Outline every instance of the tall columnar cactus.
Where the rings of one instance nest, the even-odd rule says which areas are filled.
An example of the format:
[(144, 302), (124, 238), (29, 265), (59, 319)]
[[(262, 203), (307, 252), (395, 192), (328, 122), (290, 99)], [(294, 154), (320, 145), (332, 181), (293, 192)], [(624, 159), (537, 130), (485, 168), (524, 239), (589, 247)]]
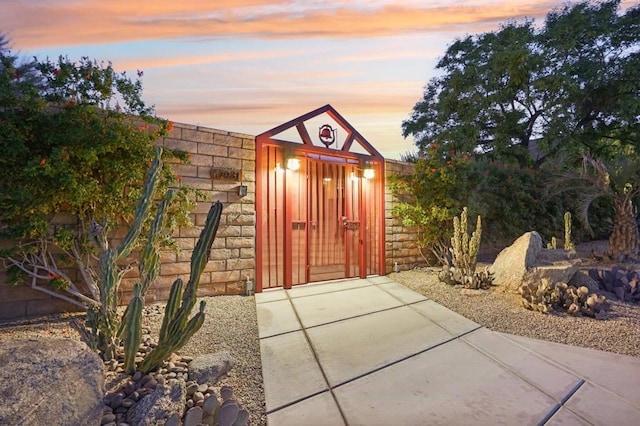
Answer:
[[(197, 332), (204, 322), (206, 302), (201, 301), (198, 312), (192, 318), (188, 319), (196, 302), (196, 294), (201, 275), (209, 259), (211, 247), (215, 238), (220, 221), (222, 209), (222, 204), (218, 201), (211, 207), (204, 227), (191, 257), (191, 271), (189, 281), (182, 292), (183, 282), (179, 278), (173, 283), (167, 303), (157, 346), (145, 357), (138, 367), (139, 372), (147, 373), (155, 369), (175, 351), (181, 348)], [(140, 327), (139, 323), (130, 317), (125, 328)]]
[(140, 281), (142, 286), (141, 291), (142, 295), (144, 296), (150, 284), (157, 278), (160, 267), (160, 257), (159, 253), (161, 236), (165, 227), (169, 204), (170, 204), (174, 197), (174, 190), (168, 190), (166, 196), (159, 205), (157, 209), (156, 214), (149, 230), (147, 240), (145, 245), (141, 251), (138, 267), (140, 277)]
[(138, 282), (134, 287), (134, 296), (127, 307), (124, 319), (131, 321), (129, 326), (125, 328), (126, 333), (123, 337), (124, 355), (125, 353), (124, 363), (124, 367), (127, 374), (133, 374), (135, 371), (135, 358), (141, 341), (142, 331), (141, 323), (144, 301), (141, 293), (142, 285)]
[(572, 241), (571, 232), (572, 230), (571, 213), (567, 211), (564, 215), (564, 225), (565, 229), (564, 244), (564, 250), (575, 250), (575, 247)]
[[(107, 248), (100, 257), (100, 276), (98, 280), (100, 293), (100, 305), (91, 306), (87, 312), (87, 333), (83, 333), (84, 338), (91, 347), (98, 351), (105, 360), (111, 360), (115, 355), (116, 348), (119, 344), (120, 324), (117, 313), (118, 288), (123, 274), (117, 262), (130, 254), (137, 242), (150, 212), (154, 199), (162, 165), (161, 157), (163, 148), (157, 147), (155, 153), (155, 158), (147, 172), (144, 185), (134, 215), (134, 220), (127, 233), (117, 248)], [(153, 259), (158, 253), (147, 253), (143, 250), (143, 258), (140, 265), (142, 281), (141, 296), (143, 298), (150, 279), (156, 277), (159, 266), (159, 261)], [(166, 212), (166, 199), (158, 209), (152, 230), (158, 220), (162, 225)], [(157, 241), (159, 232), (151, 232), (146, 245), (153, 244)], [(155, 276), (153, 271), (155, 267)]]

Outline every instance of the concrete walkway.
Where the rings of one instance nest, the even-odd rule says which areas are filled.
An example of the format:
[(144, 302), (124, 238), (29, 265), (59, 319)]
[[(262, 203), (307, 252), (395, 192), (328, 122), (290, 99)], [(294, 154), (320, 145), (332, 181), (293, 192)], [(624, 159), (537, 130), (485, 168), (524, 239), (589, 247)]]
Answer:
[(631, 357), (492, 332), (383, 276), (296, 286), (292, 290), (274, 289), (256, 295), (257, 310), (268, 422), (270, 426), (394, 425), (640, 425), (640, 358)]

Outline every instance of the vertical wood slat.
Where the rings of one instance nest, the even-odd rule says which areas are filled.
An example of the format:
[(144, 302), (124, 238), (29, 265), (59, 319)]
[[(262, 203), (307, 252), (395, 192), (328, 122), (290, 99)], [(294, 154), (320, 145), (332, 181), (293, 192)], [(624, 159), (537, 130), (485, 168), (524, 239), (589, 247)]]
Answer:
[[(263, 203), (263, 211), (267, 211), (268, 231), (262, 248), (264, 288), (282, 286), (287, 273), (292, 284), (351, 276), (360, 276), (378, 273), (380, 245), (378, 240), (380, 215), (384, 214), (377, 207), (380, 203), (380, 191), (376, 190), (379, 181), (362, 179), (358, 165), (350, 161), (324, 161), (320, 158), (310, 158), (305, 154), (304, 168), (297, 172), (275, 172), (275, 166), (278, 162), (284, 170), (282, 151), (276, 147), (269, 147), (265, 160), (269, 178), (265, 179), (267, 196)], [(359, 230), (344, 230), (342, 222), (343, 215), (352, 223), (359, 223)], [(290, 235), (290, 246), (286, 247), (284, 235), (288, 231)], [(291, 262), (289, 272), (285, 266), (285, 262)], [(289, 211), (287, 218), (290, 223), (286, 223), (285, 208)], [(351, 172), (356, 173), (357, 179), (352, 179)], [(332, 177), (331, 181), (324, 181), (328, 177)]]
[(274, 239), (275, 234), (273, 228), (275, 225), (275, 208), (273, 204), (275, 201), (275, 196), (274, 189), (275, 181), (272, 170), (275, 166), (275, 162), (273, 158), (274, 152), (274, 147), (267, 147), (266, 162), (266, 183), (267, 187), (266, 206), (267, 211), (266, 216), (267, 242), (263, 255), (267, 262), (265, 269), (266, 275), (265, 279), (266, 287), (272, 287), (276, 265), (276, 260), (274, 257), (276, 243)]
[(263, 279), (267, 288), (281, 286), (284, 279), (284, 237), (283, 233), (284, 229), (284, 177), (282, 172), (276, 171), (276, 164), (280, 163), (282, 167), (282, 159), (279, 150), (275, 147), (266, 147), (267, 151), (265, 156), (266, 168), (266, 191), (267, 195), (264, 209), (266, 209), (267, 244), (263, 245), (263, 258), (268, 264), (263, 266)]
[[(275, 189), (274, 198), (276, 201), (275, 205), (274, 224), (274, 235), (276, 243), (274, 251), (275, 257), (275, 281), (280, 285), (284, 284), (284, 236), (283, 222), (285, 218), (284, 204), (285, 202), (284, 189), (284, 173), (281, 171), (274, 171)], [(276, 151), (275, 162), (280, 163), (281, 167), (285, 167), (279, 160), (278, 152)]]

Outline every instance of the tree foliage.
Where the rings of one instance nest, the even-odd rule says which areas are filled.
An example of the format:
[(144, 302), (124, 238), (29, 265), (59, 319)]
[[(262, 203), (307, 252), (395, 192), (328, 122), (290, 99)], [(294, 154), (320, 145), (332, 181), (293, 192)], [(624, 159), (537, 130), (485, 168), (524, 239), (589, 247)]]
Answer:
[(431, 144), (415, 162), (413, 174), (393, 178), (392, 190), (400, 202), (393, 208), (393, 213), (402, 220), (403, 225), (420, 231), (417, 242), (428, 262), (437, 261), (444, 264), (449, 251), (449, 243), (453, 230), (451, 226), (452, 219), (461, 213), (464, 207), (468, 206), (470, 214), (483, 216), (483, 240), (486, 248), (503, 246), (510, 243), (523, 233), (534, 229), (549, 239), (563, 228), (562, 220), (568, 194), (547, 191), (547, 185), (552, 176), (542, 171), (529, 168), (522, 169), (518, 165), (467, 155), (457, 155), (452, 152), (442, 153), (438, 144)]
[[(457, 39), (450, 45), (437, 65), (440, 75), (427, 82), (422, 99), (415, 106), (411, 115), (403, 124), (403, 134), (414, 138), (418, 151), (414, 174), (406, 179), (415, 198), (397, 207), (397, 213), (423, 230), (431, 246), (451, 232), (440, 217), (428, 214), (443, 208), (449, 217), (467, 205), (471, 214), (480, 214), (486, 221), (486, 240), (497, 245), (508, 244), (521, 233), (534, 229), (548, 238), (559, 233), (564, 210), (573, 210), (581, 218), (589, 216), (596, 219), (599, 237), (609, 216), (608, 232), (613, 230), (611, 250), (628, 253), (638, 250), (634, 239), (621, 241), (620, 235), (637, 235), (634, 202), (638, 169), (628, 165), (634, 163), (640, 148), (640, 5), (621, 11), (619, 0), (604, 1), (587, 1), (557, 9), (549, 13), (540, 27), (531, 20), (506, 22), (499, 30)], [(594, 159), (593, 164), (606, 164), (606, 180), (589, 180), (578, 163), (570, 159), (586, 157)], [(567, 175), (579, 177), (569, 183)]]
[(412, 135), (420, 151), (424, 152), (434, 142), (444, 149), (460, 152), (489, 154), (495, 159), (507, 162), (517, 162), (521, 168), (529, 166), (538, 167), (550, 158), (563, 154), (588, 150), (595, 155), (608, 155), (611, 146), (624, 145), (640, 147), (640, 6), (629, 8), (623, 13), (619, 12), (620, 0), (585, 2), (553, 11), (548, 14), (542, 27), (536, 28), (531, 20), (505, 23), (499, 30), (456, 40), (447, 50), (437, 65), (442, 75), (431, 80), (426, 86), (423, 97), (415, 106), (411, 115), (403, 124), (404, 137)]
[[(76, 63), (62, 56), (55, 60), (21, 59), (9, 50), (7, 40), (0, 35), (0, 151), (0, 168), (4, 171), (0, 186), (0, 237), (18, 242), (14, 247), (0, 254), (10, 266), (8, 276), (11, 283), (47, 284), (50, 288), (71, 292), (74, 298), (68, 300), (81, 306), (96, 303), (97, 252), (109, 247), (109, 239), (115, 236), (118, 226), (132, 221), (137, 200), (140, 196), (145, 176), (154, 159), (154, 144), (171, 129), (172, 123), (154, 116), (152, 108), (147, 106), (142, 99), (141, 72), (133, 79), (123, 73), (116, 72), (109, 63), (99, 63), (84, 57)], [(158, 194), (163, 195), (169, 186), (177, 186), (162, 243), (171, 245), (170, 232), (180, 224), (189, 223), (188, 214), (194, 203), (194, 190), (180, 184), (171, 167), (171, 162), (188, 161), (187, 153), (164, 149), (162, 167), (159, 173)], [(85, 290), (81, 291), (73, 275), (65, 274), (75, 266), (79, 266)], [(88, 291), (90, 298), (81, 296)]]

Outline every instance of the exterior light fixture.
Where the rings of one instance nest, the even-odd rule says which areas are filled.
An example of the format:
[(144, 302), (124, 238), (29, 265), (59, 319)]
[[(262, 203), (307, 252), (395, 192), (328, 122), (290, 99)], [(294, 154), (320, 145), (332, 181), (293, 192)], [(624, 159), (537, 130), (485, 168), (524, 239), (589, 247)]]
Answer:
[(350, 179), (354, 181), (358, 180), (359, 178), (356, 172), (352, 171), (350, 174)]
[(276, 173), (283, 173), (284, 171), (283, 167), (282, 169), (280, 162), (276, 163), (275, 170)]
[(368, 179), (373, 179), (375, 176), (375, 171), (374, 169), (369, 167), (370, 168), (367, 168), (363, 169), (363, 178)]
[(301, 165), (300, 159), (296, 158), (289, 158), (287, 161), (287, 166), (286, 164), (287, 169), (292, 171), (296, 171), (300, 169)]
[(238, 195), (242, 197), (245, 196), (247, 196), (248, 192), (248, 188), (246, 185), (242, 185), (242, 183), (238, 188)]

